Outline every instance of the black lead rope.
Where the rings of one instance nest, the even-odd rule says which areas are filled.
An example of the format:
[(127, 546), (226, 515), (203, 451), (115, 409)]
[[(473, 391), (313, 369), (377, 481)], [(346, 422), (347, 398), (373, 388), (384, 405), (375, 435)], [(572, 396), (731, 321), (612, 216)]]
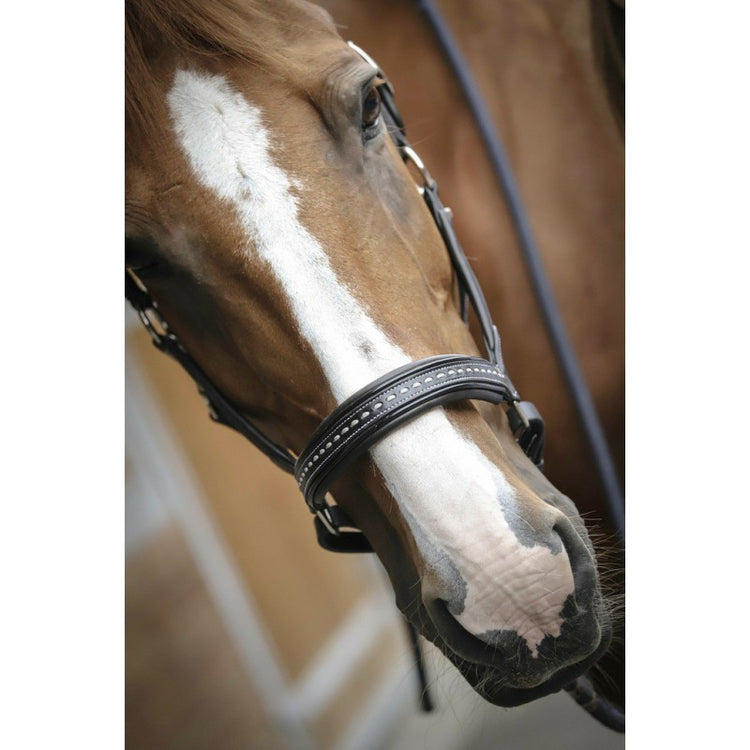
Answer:
[[(458, 81), (485, 144), (494, 172), (503, 192), (544, 321), (572, 397), (596, 466), (611, 519), (624, 548), (625, 540), (624, 497), (609, 447), (583, 374), (568, 336), (539, 252), (506, 151), (468, 66), (453, 35), (432, 0), (417, 0), (417, 4), (426, 17)], [(596, 692), (586, 678), (582, 677), (564, 688), (572, 698), (602, 724), (618, 732), (625, 732), (625, 714)]]

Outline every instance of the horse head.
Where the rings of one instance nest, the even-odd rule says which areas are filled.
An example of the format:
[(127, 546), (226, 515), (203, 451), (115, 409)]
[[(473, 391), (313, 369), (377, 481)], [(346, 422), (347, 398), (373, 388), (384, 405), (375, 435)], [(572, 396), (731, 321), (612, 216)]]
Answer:
[[(383, 121), (377, 70), (341, 39), (326, 12), (296, 0), (262, 4), (224, 0), (144, 2), (128, 2), (127, 39), (126, 204), (127, 264), (147, 287), (173, 332), (227, 398), (271, 439), (299, 455), (325, 416), (370, 382), (413, 361), (440, 354), (480, 354), (455, 304), (454, 272), (442, 237)], [(424, 636), (435, 642), (486, 700), (502, 705), (517, 705), (557, 690), (590, 667), (608, 647), (611, 624), (600, 590), (592, 545), (573, 503), (552, 486), (519, 447), (502, 408), (467, 399), (427, 410), (388, 433), (344, 471), (331, 488), (337, 503), (365, 534), (391, 579), (399, 607)]]

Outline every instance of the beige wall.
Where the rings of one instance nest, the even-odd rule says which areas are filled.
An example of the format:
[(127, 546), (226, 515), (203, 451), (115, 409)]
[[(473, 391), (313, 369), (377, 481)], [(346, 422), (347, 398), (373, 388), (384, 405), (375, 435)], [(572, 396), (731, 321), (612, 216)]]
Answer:
[[(211, 564), (201, 563), (202, 554), (225, 556), (246, 601), (265, 641), (245, 646), (245, 651), (262, 648), (279, 671), (286, 696), (302, 702), (296, 718), (308, 740), (318, 747), (334, 747), (368, 711), (376, 691), (408, 663), (408, 648), (393, 602), (372, 559), (328, 553), (317, 546), (311, 516), (294, 482), (237, 433), (212, 422), (192, 380), (172, 360), (158, 352), (140, 327), (132, 325), (126, 338), (128, 381), (138, 382), (140, 396), (126, 386), (130, 421), (142, 420), (154, 445), (143, 460), (144, 446), (126, 438), (127, 463), (126, 480), (136, 489), (145, 462), (156, 472), (171, 471), (177, 484), (150, 481), (158, 501), (167, 507), (128, 554), (126, 592), (126, 681), (129, 748), (161, 747), (168, 734), (170, 747), (194, 747), (195, 737), (212, 738), (210, 746), (271, 747), (294, 743), (278, 725), (286, 720), (272, 715), (280, 694), (271, 690), (262, 664), (249, 664), (240, 641), (254, 637), (249, 621), (245, 627), (230, 615), (238, 597), (222, 604), (227, 576), (211, 574)], [(327, 699), (313, 698), (308, 711), (303, 696), (320, 684)], [(201, 509), (181, 510), (187, 493), (198, 499)], [(353, 644), (343, 658), (335, 652), (338, 642)], [(249, 709), (243, 717), (236, 709), (244, 704)], [(213, 532), (219, 545), (209, 543)]]

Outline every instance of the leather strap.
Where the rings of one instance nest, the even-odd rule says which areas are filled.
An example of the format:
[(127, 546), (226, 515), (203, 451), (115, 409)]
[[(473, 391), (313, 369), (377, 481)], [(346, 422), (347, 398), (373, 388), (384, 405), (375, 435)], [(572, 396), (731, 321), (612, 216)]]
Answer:
[(467, 300), (471, 302), (482, 331), (483, 341), (487, 350), (489, 360), (504, 369), (501, 352), (498, 330), (494, 324), (481, 288), (453, 229), (451, 211), (442, 202), (439, 196), (437, 184), (408, 142), (402, 116), (395, 103), (395, 94), (393, 86), (374, 60), (350, 41), (349, 46), (375, 67), (380, 81), (377, 87), (381, 99), (383, 116), (390, 136), (400, 152), (405, 162), (414, 162), (424, 182), (419, 189), (444, 241), (456, 275), (461, 301), (461, 313), (463, 320), (467, 322), (468, 312)]
[(317, 511), (314, 520), (317, 540), (320, 546), (329, 551), (341, 553), (371, 553), (373, 549), (366, 537), (356, 526), (342, 509), (336, 505), (328, 505), (323, 509)]
[(325, 496), (331, 484), (353, 460), (395, 428), (426, 410), (442, 404), (465, 399), (482, 399), (493, 403), (517, 401), (519, 397), (507, 376), (498, 366), (480, 358), (455, 355), (440, 355), (414, 362), (388, 373), (359, 391), (341, 404), (323, 421), (296, 462), (294, 474), (310, 508), (314, 513), (326, 507)]
[(511, 429), (523, 451), (537, 466), (541, 470), (544, 465), (543, 455), (544, 441), (544, 422), (536, 407), (531, 402), (523, 401), (516, 401), (506, 413), (508, 417)]
[[(433, 180), (423, 186), (423, 197), (437, 225), (450, 256), (456, 275), (462, 300), (468, 298), (476, 314), (482, 332), (483, 340), (490, 361), (504, 369), (498, 330), (494, 324), (480, 285), (458, 240), (452, 225), (451, 214), (442, 202), (438, 194), (437, 184)], [(467, 322), (467, 309), (465, 301), (462, 301), (462, 318)]]
[(213, 420), (239, 432), (267, 456), (280, 468), (288, 473), (294, 473), (295, 457), (287, 450), (270, 439), (250, 422), (218, 389), (193, 358), (183, 347), (175, 335), (170, 332), (154, 301), (145, 289), (139, 286), (131, 272), (125, 271), (125, 295), (140, 317), (149, 332), (156, 347), (176, 360), (188, 373), (195, 382), (208, 407), (210, 416)]

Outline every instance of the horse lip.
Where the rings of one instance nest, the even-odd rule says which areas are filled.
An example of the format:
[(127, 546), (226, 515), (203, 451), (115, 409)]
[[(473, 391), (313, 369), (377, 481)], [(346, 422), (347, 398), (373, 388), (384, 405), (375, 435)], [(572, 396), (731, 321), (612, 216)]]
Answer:
[(566, 666), (546, 680), (533, 687), (518, 687), (506, 684), (500, 684), (496, 690), (492, 690), (491, 679), (487, 680), (488, 675), (487, 670), (477, 669), (477, 680), (476, 684), (472, 682), (468, 675), (464, 674), (465, 678), (469, 680), (482, 697), (489, 702), (502, 707), (512, 707), (522, 705), (559, 691), (589, 670), (604, 654), (609, 647), (611, 638), (608, 634), (599, 645), (595, 652), (582, 661)]
[[(607, 651), (611, 641), (611, 626), (607, 618), (599, 625), (599, 638), (595, 648), (580, 659), (564, 664), (554, 673), (536, 680), (515, 679), (508, 673), (517, 670), (517, 656), (515, 648), (511, 652), (489, 645), (466, 630), (450, 613), (445, 602), (441, 600), (436, 600), (427, 605), (427, 610), (438, 635), (436, 643), (446, 656), (453, 661), (469, 682), (474, 684), (466, 670), (476, 673), (478, 684), (486, 687), (473, 686), (486, 700), (497, 705), (508, 707), (520, 705), (558, 691), (584, 673)], [(491, 683), (486, 678), (494, 672), (498, 677), (498, 689), (492, 692)]]
[(507, 707), (519, 706), (546, 696), (558, 692), (578, 677), (586, 673), (604, 654), (609, 648), (611, 641), (611, 629), (608, 627), (595, 651), (582, 661), (567, 665), (546, 680), (534, 687), (518, 687), (505, 684), (499, 687), (495, 692), (491, 692), (491, 686), (487, 680), (487, 673), (484, 669), (482, 676), (485, 687), (481, 688), (481, 682), (473, 687), (488, 701), (496, 705)]

